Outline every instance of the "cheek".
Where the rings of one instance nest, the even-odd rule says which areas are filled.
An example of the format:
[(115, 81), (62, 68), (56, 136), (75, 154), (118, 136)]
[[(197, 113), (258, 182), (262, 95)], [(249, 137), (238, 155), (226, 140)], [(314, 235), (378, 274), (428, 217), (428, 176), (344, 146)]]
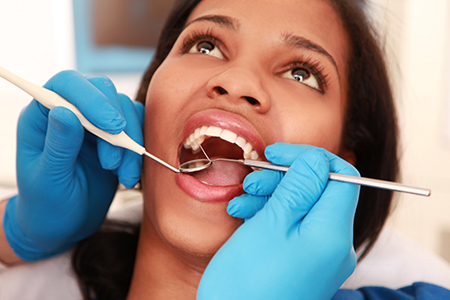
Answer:
[(197, 57), (187, 56), (182, 55), (173, 57), (169, 56), (156, 71), (152, 79), (148, 90), (151, 91), (151, 97), (147, 97), (147, 101), (152, 101), (153, 98), (164, 99), (164, 102), (170, 105), (172, 100), (177, 106), (183, 106), (183, 101), (188, 100), (190, 95), (197, 92), (207, 79), (209, 75), (205, 70), (208, 65), (202, 60)]
[(147, 94), (146, 103), (146, 120), (153, 120), (157, 117), (163, 120), (166, 118), (168, 113), (170, 113), (170, 109), (174, 105), (171, 103), (176, 96), (177, 92), (177, 87), (174, 81), (174, 77), (171, 78), (167, 71), (163, 67), (164, 63), (155, 73), (151, 80)]
[(155, 73), (149, 86), (146, 101), (144, 130), (145, 134), (145, 143), (147, 150), (156, 152), (155, 154), (163, 152), (163, 147), (177, 147), (166, 142), (173, 140), (175, 133), (180, 130), (173, 121), (176, 120), (183, 104), (183, 96), (185, 93), (178, 81), (174, 79), (173, 71), (163, 64)]
[(315, 101), (293, 101), (284, 105), (278, 109), (278, 113), (284, 117), (280, 119), (280, 131), (279, 136), (282, 141), (290, 143), (301, 144), (307, 144), (327, 149), (329, 151), (337, 154), (341, 145), (343, 122), (343, 110), (337, 101), (330, 103), (331, 99), (321, 100)]

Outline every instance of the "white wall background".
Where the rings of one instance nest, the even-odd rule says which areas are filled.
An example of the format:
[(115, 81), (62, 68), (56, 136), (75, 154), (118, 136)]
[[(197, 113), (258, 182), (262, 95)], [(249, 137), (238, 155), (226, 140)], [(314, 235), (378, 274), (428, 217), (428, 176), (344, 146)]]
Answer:
[[(444, 234), (450, 235), (450, 62), (448, 58), (450, 51), (450, 21), (450, 0), (377, 0), (376, 12), (379, 17), (381, 28), (387, 32), (387, 46), (390, 56), (390, 66), (393, 72), (399, 112), (402, 138), (402, 155), (403, 183), (432, 188), (432, 196), (428, 198), (398, 194), (398, 205), (389, 222), (390, 225), (414, 241), (450, 260), (450, 245), (445, 246)], [(0, 50), (0, 65), (33, 82), (41, 85), (58, 71), (75, 68), (74, 41), (71, 0), (0, 0), (0, 35), (2, 39)], [(2, 80), (0, 81), (0, 186), (4, 188), (14, 188), (15, 125), (20, 110), (31, 98)], [(141, 74), (105, 74), (112, 78), (119, 90), (133, 97)]]
[[(0, 66), (38, 85), (43, 85), (48, 79), (59, 71), (76, 68), (72, 0), (41, 0), (37, 1), (29, 0), (0, 0), (0, 35), (1, 39), (0, 56)], [(4, 80), (0, 80), (0, 184), (7, 187), (15, 187), (15, 130), (17, 118), (21, 108), (31, 100), (29, 96)], [(127, 94), (131, 97), (135, 95), (141, 74), (105, 74), (114, 81), (119, 92)]]
[(450, 120), (450, 30), (450, 2), (446, 0), (425, 1), (421, 0), (384, 0), (391, 9), (388, 25), (392, 35), (387, 39), (395, 53), (390, 61), (397, 61), (399, 70), (395, 85), (398, 97), (398, 107), (402, 140), (402, 168), (404, 183), (432, 188), (432, 197), (426, 198), (404, 195), (400, 195), (398, 206), (389, 223), (409, 237), (441, 255), (450, 261), (450, 173)]

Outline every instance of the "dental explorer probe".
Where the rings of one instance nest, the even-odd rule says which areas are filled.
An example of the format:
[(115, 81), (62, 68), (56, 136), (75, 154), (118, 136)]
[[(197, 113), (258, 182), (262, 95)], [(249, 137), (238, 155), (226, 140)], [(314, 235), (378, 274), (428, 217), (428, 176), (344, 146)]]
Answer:
[(144, 147), (140, 145), (132, 139), (123, 131), (118, 134), (111, 134), (98, 128), (89, 122), (75, 106), (71, 103), (56, 93), (45, 88), (30, 82), (16, 75), (1, 67), (0, 68), (0, 77), (1, 77), (18, 87), (27, 93), (48, 109), (52, 109), (53, 107), (60, 106), (64, 107), (72, 111), (78, 118), (85, 129), (113, 145), (128, 149), (141, 155), (145, 155), (166, 167), (175, 172), (179, 172), (181, 171), (146, 151)]

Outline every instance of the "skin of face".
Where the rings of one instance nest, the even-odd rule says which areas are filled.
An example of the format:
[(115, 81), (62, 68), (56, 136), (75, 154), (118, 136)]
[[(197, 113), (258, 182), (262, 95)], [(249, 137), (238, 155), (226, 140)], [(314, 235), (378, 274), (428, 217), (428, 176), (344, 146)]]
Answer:
[[(317, 0), (204, 0), (194, 9), (183, 31), (168, 56), (153, 76), (146, 99), (146, 115), (144, 127), (145, 146), (148, 151), (175, 166), (179, 165), (178, 158), (178, 147), (198, 124), (230, 126), (253, 142), (262, 158), (265, 147), (276, 142), (288, 142), (294, 144), (308, 144), (324, 148), (352, 162), (352, 153), (341, 148), (341, 142), (346, 106), (346, 65), (348, 53), (347, 36), (339, 17), (327, 1)], [(195, 192), (189, 193), (179, 185), (185, 175), (176, 174), (148, 159), (144, 159), (143, 183), (144, 195), (144, 216), (138, 253), (152, 255), (157, 252), (168, 260), (179, 259), (181, 265), (188, 265), (201, 271), (212, 256), (243, 221), (227, 215), (226, 206), (231, 198), (213, 201), (197, 199)], [(314, 70), (313, 75), (318, 78), (319, 88), (313, 88), (314, 80), (300, 82), (294, 78), (299, 65)], [(205, 40), (214, 46), (213, 52), (205, 53), (196, 52), (199, 43)], [(231, 192), (218, 189), (210, 192), (234, 196), (235, 191)], [(326, 85), (320, 85), (319, 76), (325, 77)], [(189, 41), (195, 36), (200, 36), (199, 40)]]

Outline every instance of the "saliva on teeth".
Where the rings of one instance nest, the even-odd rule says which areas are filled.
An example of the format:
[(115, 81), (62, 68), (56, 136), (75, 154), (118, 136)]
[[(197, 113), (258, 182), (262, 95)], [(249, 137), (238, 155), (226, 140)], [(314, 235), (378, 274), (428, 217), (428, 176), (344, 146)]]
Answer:
[(240, 147), (243, 151), (243, 155), (244, 159), (251, 159), (256, 160), (260, 157), (251, 144), (247, 142), (244, 138), (239, 136), (235, 133), (229, 130), (223, 129), (219, 127), (213, 126), (203, 126), (198, 128), (188, 137), (186, 139), (183, 145), (185, 149), (190, 149), (195, 154), (200, 152), (201, 150), (199, 146), (203, 143), (206, 137), (217, 137), (230, 143), (233, 143)]

